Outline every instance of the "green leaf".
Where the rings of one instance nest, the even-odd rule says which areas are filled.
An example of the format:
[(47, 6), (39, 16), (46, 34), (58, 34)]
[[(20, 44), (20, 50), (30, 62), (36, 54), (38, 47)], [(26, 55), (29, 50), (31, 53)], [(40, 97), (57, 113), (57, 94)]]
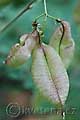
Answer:
[[(62, 21), (62, 23), (64, 27), (64, 35), (62, 39), (62, 41), (61, 39), (63, 32), (62, 26), (59, 26), (53, 34), (50, 40), (49, 46), (50, 44), (59, 54), (60, 52), (60, 57), (61, 57), (64, 64), (67, 69), (68, 67), (69, 66), (71, 61), (73, 57), (75, 45), (74, 41), (71, 35), (71, 29), (69, 23), (65, 21)], [(61, 40), (61, 46), (60, 43), (60, 39)], [(59, 48), (60, 46), (60, 50)]]
[(54, 105), (64, 105), (66, 99), (68, 94), (69, 88), (69, 82), (67, 73), (61, 60), (61, 59), (55, 50), (50, 46), (42, 44), (41, 46), (36, 47), (34, 51), (33, 50), (32, 59), (33, 57), (32, 66), (32, 71), (31, 69), (32, 73), (33, 79), (35, 82), (38, 89), (39, 89), (43, 96), (47, 97), (47, 99), (51, 101)]
[(6, 61), (4, 62), (7, 64), (14, 67), (17, 67), (25, 63), (31, 56), (32, 51), (34, 48), (37, 42), (36, 42), (38, 38), (37, 35), (37, 31), (34, 31), (31, 33), (23, 35), (20, 39), (20, 43), (15, 44), (10, 51), (9, 55), (8, 56)]

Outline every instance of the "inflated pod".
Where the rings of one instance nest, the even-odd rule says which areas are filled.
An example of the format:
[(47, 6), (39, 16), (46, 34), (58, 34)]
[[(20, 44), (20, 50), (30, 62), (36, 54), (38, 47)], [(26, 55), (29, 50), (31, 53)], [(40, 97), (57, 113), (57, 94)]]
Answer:
[[(73, 39), (71, 35), (71, 29), (69, 23), (65, 21), (62, 21), (62, 23), (64, 27), (64, 34), (62, 40), (61, 39), (63, 33), (63, 29), (62, 26), (59, 26), (53, 34), (50, 40), (49, 46), (50, 44), (59, 54), (62, 59), (63, 62), (66, 68), (68, 68), (69, 65), (73, 57), (75, 46), (74, 40)], [(61, 46), (60, 43), (60, 39), (61, 41)], [(60, 50), (59, 48), (60, 46)]]
[(23, 35), (20, 39), (20, 43), (15, 44), (10, 51), (9, 55), (8, 56), (6, 61), (4, 62), (7, 64), (14, 67), (17, 67), (23, 64), (30, 58), (32, 51), (34, 48), (37, 42), (38, 38), (38, 33), (36, 30), (31, 33)]
[(53, 104), (64, 105), (66, 99), (68, 95), (69, 87), (69, 81), (67, 73), (61, 60), (61, 59), (56, 51), (51, 46), (42, 44), (41, 46), (37, 46), (34, 50), (32, 56), (32, 73), (33, 79), (37, 87), (43, 96), (45, 96), (49, 101), (50, 99)]

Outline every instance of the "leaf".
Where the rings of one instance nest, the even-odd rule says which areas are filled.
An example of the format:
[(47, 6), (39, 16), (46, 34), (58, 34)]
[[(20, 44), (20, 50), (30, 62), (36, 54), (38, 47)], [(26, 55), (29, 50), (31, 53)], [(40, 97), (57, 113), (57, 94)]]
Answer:
[(32, 65), (32, 71), (31, 69), (32, 73), (33, 79), (35, 82), (37, 87), (44, 96), (48, 98), (55, 106), (55, 104), (64, 105), (66, 99), (68, 94), (69, 88), (69, 82), (68, 78), (67, 73), (61, 60), (59, 56), (55, 50), (51, 47), (47, 45), (42, 44), (44, 45), (40, 46), (39, 46), (33, 51), (32, 58), (33, 58)]
[(23, 64), (30, 58), (32, 51), (34, 48), (37, 42), (38, 38), (37, 34), (38, 35), (37, 31), (33, 31), (32, 33), (23, 35), (20, 39), (20, 43), (15, 44), (10, 51), (9, 55), (8, 56), (6, 61), (4, 62), (7, 64), (14, 67), (17, 67)]
[[(60, 43), (61, 37), (63, 33), (63, 31), (62, 26), (59, 26), (53, 34), (50, 40), (49, 46), (50, 45), (59, 53), (60, 53), (60, 57), (61, 57), (64, 64), (67, 69), (73, 57), (75, 46), (74, 40), (73, 39), (71, 35), (71, 29), (69, 23), (65, 21), (62, 21), (62, 23), (64, 27), (64, 35), (62, 39), (61, 46)], [(59, 50), (59, 44), (60, 46), (60, 52)]]

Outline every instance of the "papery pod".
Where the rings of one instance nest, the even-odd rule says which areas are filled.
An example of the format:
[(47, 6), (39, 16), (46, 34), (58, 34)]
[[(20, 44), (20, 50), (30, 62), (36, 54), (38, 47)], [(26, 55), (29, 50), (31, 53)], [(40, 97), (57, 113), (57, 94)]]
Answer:
[(66, 99), (68, 94), (69, 88), (69, 82), (67, 73), (61, 60), (61, 59), (57, 53), (51, 46), (45, 45), (44, 44), (40, 46), (37, 46), (33, 52), (32, 57), (33, 58), (32, 65), (32, 73), (33, 79), (35, 82), (37, 87), (40, 91), (43, 96), (47, 97), (47, 99), (49, 99), (53, 104), (64, 105)]
[[(65, 21), (62, 21), (62, 23), (64, 27), (64, 34), (62, 40), (61, 39), (63, 33), (63, 29), (62, 26), (59, 26), (53, 34), (50, 40), (49, 46), (50, 44), (54, 49), (55, 47), (55, 49), (59, 54), (62, 59), (63, 62), (66, 68), (68, 68), (69, 65), (72, 59), (74, 52), (75, 44), (73, 39), (71, 35), (71, 29), (69, 23)], [(61, 41), (61, 46), (60, 43), (60, 39)], [(60, 50), (59, 48), (60, 46)]]
[(38, 38), (38, 33), (36, 30), (31, 33), (23, 35), (20, 39), (20, 43), (15, 44), (10, 51), (9, 55), (8, 56), (6, 61), (4, 62), (7, 64), (14, 67), (17, 67), (23, 64), (30, 58), (32, 51), (34, 48), (37, 42)]

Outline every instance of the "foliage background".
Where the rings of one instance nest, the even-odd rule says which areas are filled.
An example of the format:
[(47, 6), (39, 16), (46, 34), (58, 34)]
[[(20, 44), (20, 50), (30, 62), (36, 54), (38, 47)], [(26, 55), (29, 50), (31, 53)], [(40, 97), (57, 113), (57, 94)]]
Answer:
[[(10, 49), (15, 43), (19, 42), (19, 39), (22, 34), (27, 33), (32, 31), (32, 23), (34, 19), (44, 11), (43, 2), (42, 0), (36, 0), (36, 1), (32, 9), (27, 12), (21, 17), (13, 24), (6, 30), (4, 32), (0, 33), (0, 119), (3, 120), (6, 118), (11, 120), (11, 118), (8, 118), (8, 117), (5, 112), (5, 108), (7, 104), (13, 101), (13, 102), (17, 102), (16, 101), (23, 105), (27, 104), (29, 105), (30, 104), (28, 98), (29, 100), (31, 95), (32, 97), (32, 94), (35, 94), (35, 86), (32, 80), (31, 74), (29, 71), (31, 60), (30, 60), (24, 65), (17, 69), (11, 68), (10, 67), (3, 64), (3, 62), (6, 58), (8, 54)], [(75, 41), (76, 46), (74, 58), (68, 70), (68, 72), (70, 80), (70, 90), (67, 102), (66, 103), (67, 108), (75, 108), (75, 114), (69, 115), (67, 115), (66, 120), (79, 120), (80, 108), (80, 92), (79, 94), (80, 88), (80, 1), (78, 0), (47, 0), (47, 6), (49, 14), (54, 15), (52, 16), (58, 17), (70, 22), (71, 27), (72, 31), (72, 35)], [(4, 0), (0, 0), (0, 29), (7, 24), (10, 20), (14, 18), (18, 13), (29, 1), (30, 0)], [(44, 24), (44, 19), (42, 19), (39, 21), (42, 25), (46, 26), (44, 28), (45, 37), (44, 42), (48, 43), (50, 37), (54, 30), (57, 25), (54, 22), (54, 21), (48, 19), (46, 24)], [(45, 107), (48, 105), (49, 107), (49, 104), (45, 101), (44, 101), (40, 104)], [(20, 100), (21, 98), (21, 102)]]

